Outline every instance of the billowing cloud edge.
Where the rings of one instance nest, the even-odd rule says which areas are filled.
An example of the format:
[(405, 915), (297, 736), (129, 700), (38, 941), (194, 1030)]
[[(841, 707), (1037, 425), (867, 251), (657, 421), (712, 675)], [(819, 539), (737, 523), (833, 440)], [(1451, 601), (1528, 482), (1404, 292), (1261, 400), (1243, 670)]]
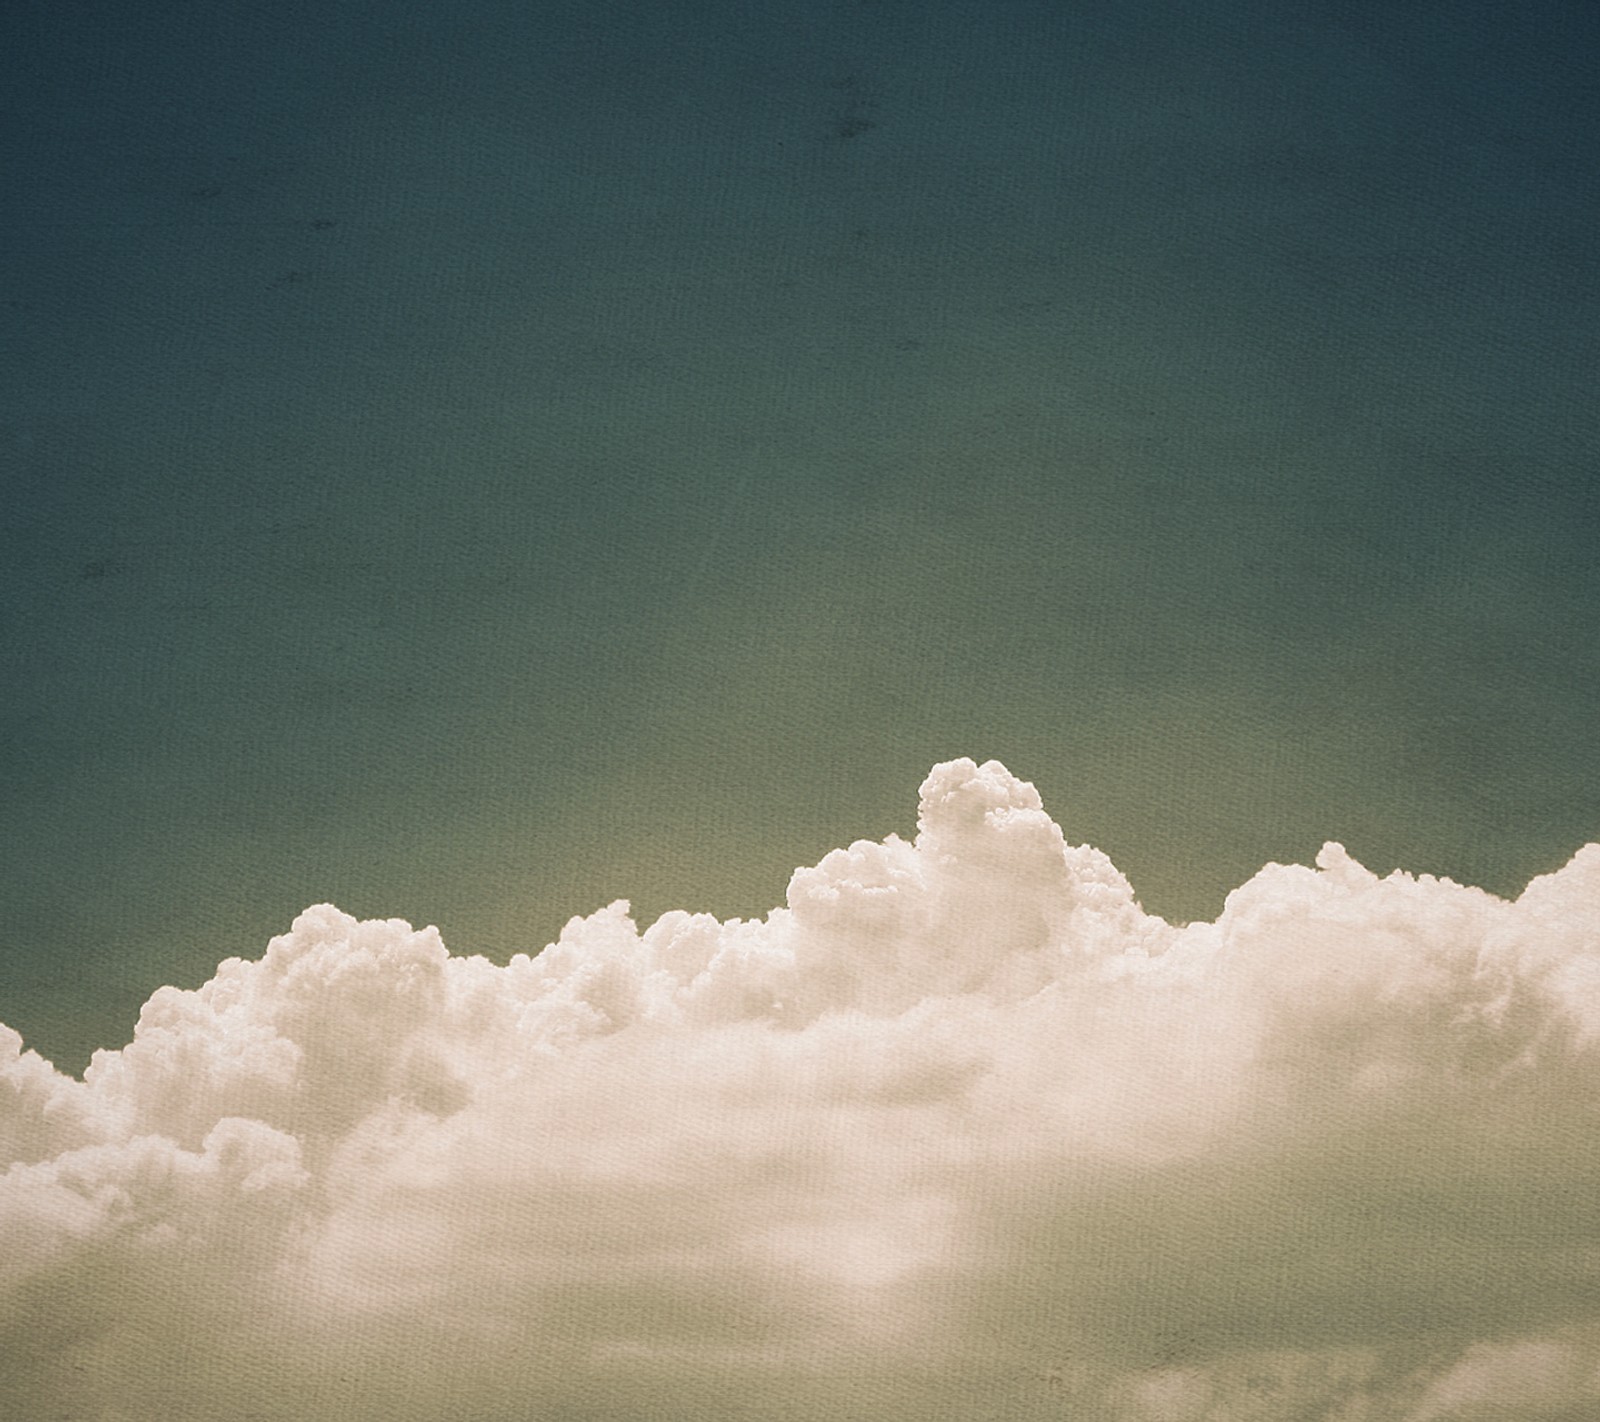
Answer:
[(1030, 786), (993, 761), (938, 765), (923, 785), (915, 840), (858, 841), (792, 876), (786, 906), (752, 922), (674, 911), (641, 932), (622, 901), (568, 924), (556, 944), (501, 965), (448, 953), (437, 931), (311, 907), (254, 962), (230, 957), (199, 990), (158, 989), (127, 1048), (97, 1053), (79, 1082), (0, 1033), (0, 1352), (25, 1415), (115, 1417), (932, 1416), (1456, 1419), (1589, 1417), (1600, 1403), (1600, 1094), (1600, 845), (1508, 900), (1428, 875), (1374, 875), (1330, 843), (1312, 867), (1269, 865), (1231, 895), (1217, 922), (1174, 926), (1142, 912), (1127, 881), (1099, 850), (1069, 844)]

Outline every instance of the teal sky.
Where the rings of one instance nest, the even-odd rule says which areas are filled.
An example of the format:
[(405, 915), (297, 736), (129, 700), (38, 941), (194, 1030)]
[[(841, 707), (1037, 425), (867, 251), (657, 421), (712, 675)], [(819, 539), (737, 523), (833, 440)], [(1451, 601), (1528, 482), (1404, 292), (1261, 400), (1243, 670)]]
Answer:
[(1106, 849), (1150, 909), (1178, 920), (1216, 916), (1226, 893), (1268, 860), (1305, 861), (1330, 837), (1380, 873), (1398, 865), (1513, 893), (1600, 833), (1600, 489), (1597, 13), (1591, 5), (1039, 3), (521, 3), (13, 4), (0, 20), (0, 1018), (66, 1069), (124, 1040), (154, 986), (199, 984), (225, 956), (253, 957), (309, 903), (438, 924), (453, 950), (503, 958), (620, 896), (647, 922), (672, 906), (754, 916), (781, 902), (790, 870), (856, 838), (911, 832), (918, 784), (935, 760), (996, 757), (1036, 785), (1070, 838)]

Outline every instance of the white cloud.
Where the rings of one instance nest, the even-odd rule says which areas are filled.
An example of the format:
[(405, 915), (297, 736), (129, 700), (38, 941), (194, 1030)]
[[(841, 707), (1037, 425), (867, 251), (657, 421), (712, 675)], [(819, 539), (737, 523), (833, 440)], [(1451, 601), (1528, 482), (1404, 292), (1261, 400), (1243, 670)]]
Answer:
[(42, 1418), (1025, 1418), (1459, 1420), (1585, 1416), (1600, 1389), (1600, 845), (1510, 901), (1426, 876), (1375, 877), (1330, 844), (1313, 868), (1270, 865), (1232, 895), (1217, 923), (1176, 927), (1147, 916), (1105, 855), (1068, 845), (1032, 789), (994, 762), (954, 761), (929, 775), (915, 842), (857, 843), (794, 875), (786, 906), (753, 923), (672, 912), (641, 934), (620, 903), (569, 925), (556, 945), (503, 966), (449, 955), (436, 932), (311, 908), (255, 962), (229, 958), (199, 991), (158, 990), (127, 1049), (99, 1053), (79, 1083), (0, 1036), (0, 1347), (15, 1415)]

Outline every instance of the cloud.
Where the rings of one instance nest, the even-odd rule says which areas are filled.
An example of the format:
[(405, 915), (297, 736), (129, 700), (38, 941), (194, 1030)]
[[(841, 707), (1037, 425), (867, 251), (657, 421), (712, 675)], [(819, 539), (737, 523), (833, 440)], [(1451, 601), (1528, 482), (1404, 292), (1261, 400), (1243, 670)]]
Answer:
[(794, 874), (786, 906), (753, 923), (671, 912), (641, 933), (622, 902), (569, 924), (556, 944), (503, 965), (449, 954), (437, 931), (310, 908), (254, 962), (230, 957), (198, 991), (157, 990), (131, 1043), (70, 1079), (0, 1033), (0, 1355), (15, 1416), (107, 1419), (1032, 1418), (1454, 1422), (1593, 1416), (1600, 1394), (1600, 845), (1509, 901), (1443, 879), (1370, 873), (1330, 844), (1311, 867), (1269, 865), (1232, 895), (1217, 922), (1175, 926), (1147, 915), (1104, 854), (1068, 844), (1032, 789), (996, 762), (938, 765), (923, 786), (917, 839), (855, 843)]

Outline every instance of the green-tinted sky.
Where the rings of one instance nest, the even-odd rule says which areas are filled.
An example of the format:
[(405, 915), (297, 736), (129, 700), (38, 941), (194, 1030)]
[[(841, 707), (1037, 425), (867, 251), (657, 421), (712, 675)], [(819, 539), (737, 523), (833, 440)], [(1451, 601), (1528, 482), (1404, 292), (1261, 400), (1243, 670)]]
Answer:
[(500, 957), (621, 896), (647, 921), (671, 906), (750, 916), (781, 902), (789, 871), (852, 839), (910, 830), (917, 784), (935, 760), (996, 757), (1036, 784), (1070, 837), (1105, 848), (1154, 912), (1203, 918), (1266, 860), (1306, 860), (1330, 837), (1380, 872), (1398, 864), (1513, 891), (1600, 833), (1600, 583), (1596, 11), (1588, 4), (799, 3), (85, 4), (11, 0), (0, 21), (0, 1017), (66, 1068), (125, 1038), (153, 986), (199, 983), (223, 956), (253, 956), (309, 902), (438, 924), (453, 950)]

